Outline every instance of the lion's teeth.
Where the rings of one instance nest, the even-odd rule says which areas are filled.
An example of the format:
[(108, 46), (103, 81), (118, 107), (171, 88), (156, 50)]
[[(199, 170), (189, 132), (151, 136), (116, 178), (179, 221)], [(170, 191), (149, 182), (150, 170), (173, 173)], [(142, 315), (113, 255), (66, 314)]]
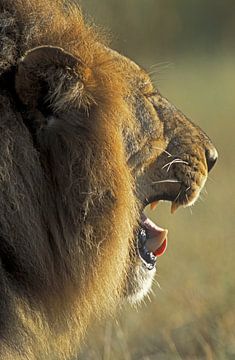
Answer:
[(171, 210), (171, 214), (174, 214), (176, 210), (177, 210), (180, 205), (179, 203), (173, 202), (172, 201)]
[(156, 209), (157, 205), (158, 205), (159, 201), (155, 201), (151, 203), (150, 206), (151, 211), (152, 210)]

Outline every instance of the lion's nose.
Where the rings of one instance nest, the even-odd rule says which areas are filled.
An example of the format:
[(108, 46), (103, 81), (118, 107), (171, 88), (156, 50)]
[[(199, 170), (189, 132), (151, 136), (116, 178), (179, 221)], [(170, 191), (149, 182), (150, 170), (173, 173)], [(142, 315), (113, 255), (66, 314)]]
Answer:
[(206, 160), (208, 169), (208, 172), (213, 168), (216, 162), (218, 157), (218, 153), (214, 146), (211, 144), (209, 145), (208, 145), (205, 151)]

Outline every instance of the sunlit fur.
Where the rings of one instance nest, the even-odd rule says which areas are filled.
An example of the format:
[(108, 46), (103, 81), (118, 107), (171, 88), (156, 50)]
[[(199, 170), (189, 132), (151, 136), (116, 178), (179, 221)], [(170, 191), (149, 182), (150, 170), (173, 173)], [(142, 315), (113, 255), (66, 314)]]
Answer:
[[(133, 240), (133, 229), (136, 224), (136, 200), (133, 194), (133, 182), (124, 157), (120, 122), (123, 117), (128, 121), (126, 106), (121, 99), (124, 90), (128, 95), (128, 86), (125, 82), (121, 67), (117, 69), (109, 54), (101, 44), (92, 28), (84, 24), (80, 11), (76, 6), (64, 6), (60, 1), (30, 0), (0, 0), (1, 34), (0, 72), (2, 76), (12, 71), (22, 57), (35, 46), (44, 45), (59, 46), (86, 64), (84, 96), (76, 99), (73, 87), (60, 90), (60, 77), (56, 78), (54, 93), (50, 93), (54, 113), (47, 129), (37, 133), (37, 141), (40, 153), (35, 148), (30, 134), (9, 93), (1, 87), (0, 156), (1, 248), (0, 288), (1, 293), (0, 308), (0, 359), (53, 359), (68, 358), (76, 352), (91, 314), (98, 317), (105, 311), (111, 312), (120, 299)], [(77, 126), (74, 120), (78, 110), (83, 107), (84, 123)], [(53, 116), (59, 118), (53, 126)], [(87, 108), (94, 104), (91, 114)]]
[(208, 154), (216, 153), (208, 137), (154, 89), (147, 74), (133, 62), (108, 48), (106, 43), (94, 27), (85, 24), (80, 9), (71, 2), (59, 0), (0, 0), (0, 156), (0, 359), (19, 360), (27, 359), (32, 360), (72, 359), (77, 353), (89, 323), (107, 313), (112, 313), (115, 307), (128, 298), (131, 303), (140, 301), (150, 290), (155, 269), (148, 271), (136, 253), (137, 229), (146, 201), (167, 200), (175, 202), (176, 206), (192, 204), (197, 197), (207, 177), (208, 169)]

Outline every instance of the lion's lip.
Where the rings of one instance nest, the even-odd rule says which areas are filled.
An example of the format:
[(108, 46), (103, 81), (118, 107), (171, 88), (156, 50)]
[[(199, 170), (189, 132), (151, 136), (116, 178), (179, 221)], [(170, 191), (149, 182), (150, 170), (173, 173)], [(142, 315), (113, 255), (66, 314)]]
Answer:
[(163, 255), (166, 250), (167, 246), (167, 240), (168, 230), (162, 228), (155, 223), (151, 220), (143, 213), (142, 212), (141, 221), (141, 225), (146, 231), (146, 241), (145, 245), (147, 250), (150, 252), (152, 252), (154, 256), (159, 256)]
[(152, 270), (155, 266), (157, 257), (162, 255), (165, 251), (167, 247), (167, 238), (168, 230), (164, 229), (160, 227), (151, 220), (142, 212), (141, 217), (140, 225), (138, 231), (138, 238), (137, 245), (138, 253), (140, 258), (147, 268), (147, 269)]
[(168, 230), (161, 227), (146, 216), (144, 210), (148, 204), (153, 211), (157, 206), (159, 202), (163, 200), (165, 201), (167, 200), (171, 202), (171, 213), (173, 213), (181, 206), (187, 206), (190, 204), (182, 204), (177, 202), (177, 198), (172, 199), (172, 196), (168, 195), (160, 196), (155, 196), (150, 199), (153, 201), (146, 200), (144, 204), (143, 210), (140, 217), (140, 224), (138, 232), (138, 253), (141, 259), (148, 269), (151, 270), (155, 266), (157, 258), (165, 253), (168, 243)]

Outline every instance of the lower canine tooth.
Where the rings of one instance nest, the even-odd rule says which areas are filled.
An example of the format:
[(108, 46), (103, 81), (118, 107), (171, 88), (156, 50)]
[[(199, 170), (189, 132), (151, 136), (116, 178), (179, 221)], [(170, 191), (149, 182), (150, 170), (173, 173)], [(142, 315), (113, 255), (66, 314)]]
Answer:
[(160, 201), (154, 201), (156, 202), (152, 202), (150, 205), (151, 210), (154, 210), (157, 206), (159, 202)]
[(174, 214), (176, 210), (177, 210), (180, 205), (179, 203), (172, 202), (171, 209), (171, 214)]

